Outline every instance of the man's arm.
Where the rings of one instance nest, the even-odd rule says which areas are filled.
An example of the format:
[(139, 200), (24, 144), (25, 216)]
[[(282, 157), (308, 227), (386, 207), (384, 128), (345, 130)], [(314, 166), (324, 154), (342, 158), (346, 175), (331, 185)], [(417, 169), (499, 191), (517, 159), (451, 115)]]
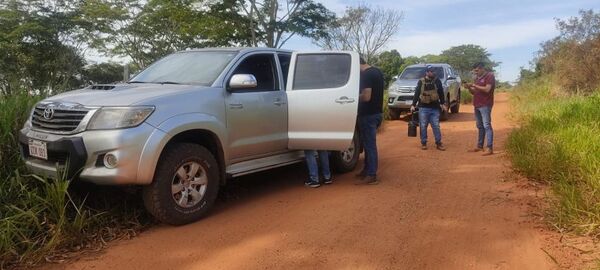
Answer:
[(362, 102), (369, 102), (371, 99), (372, 88), (363, 88), (359, 95), (359, 101)]
[(422, 84), (421, 80), (419, 80), (415, 89), (415, 93), (413, 97), (413, 101), (411, 106), (411, 110), (412, 112), (415, 108), (419, 99), (421, 90)]
[(440, 79), (436, 79), (436, 85), (439, 98), (440, 104), (443, 105), (445, 104), (445, 97), (442, 83)]
[(492, 85), (490, 84), (486, 84), (485, 86), (481, 86), (473, 84), (473, 88), (476, 92), (477, 91), (485, 93), (489, 93), (491, 91)]

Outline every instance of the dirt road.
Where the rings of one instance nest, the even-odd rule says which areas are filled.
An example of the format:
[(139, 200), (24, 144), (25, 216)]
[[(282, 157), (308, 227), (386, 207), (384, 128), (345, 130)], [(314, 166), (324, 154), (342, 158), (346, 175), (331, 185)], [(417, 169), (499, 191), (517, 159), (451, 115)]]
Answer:
[(558, 267), (546, 252), (561, 258), (558, 250), (548, 249), (547, 232), (534, 223), (527, 205), (536, 196), (510, 178), (508, 163), (504, 153), (504, 142), (512, 125), (505, 116), (508, 111), (507, 96), (499, 93), (493, 115), (497, 153), (489, 158), (465, 151), (474, 145), (476, 135), (471, 105), (462, 105), (461, 113), (442, 123), (442, 131), (448, 151), (420, 150), (418, 139), (406, 137), (407, 125), (404, 121), (388, 122), (378, 137), (380, 159), (379, 186), (357, 186), (353, 184), (355, 172), (336, 176), (334, 185), (311, 189), (301, 185), (307, 174), (302, 164), (237, 179), (225, 192), (227, 199), (220, 199), (211, 215), (195, 224), (179, 227), (161, 225), (143, 233), (135, 239), (112, 244), (105, 252), (63, 265), (52, 265), (56, 269), (419, 269), (550, 269)]

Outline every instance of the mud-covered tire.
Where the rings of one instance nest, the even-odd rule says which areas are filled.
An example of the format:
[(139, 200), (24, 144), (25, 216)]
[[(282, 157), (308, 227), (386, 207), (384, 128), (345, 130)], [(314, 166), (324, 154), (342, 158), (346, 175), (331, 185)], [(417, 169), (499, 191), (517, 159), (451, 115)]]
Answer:
[(389, 108), (388, 110), (388, 114), (391, 120), (398, 120), (400, 117), (401, 111), (398, 109)]
[(213, 155), (204, 147), (196, 144), (186, 143), (178, 143), (169, 146), (161, 156), (155, 172), (153, 182), (143, 188), (143, 200), (146, 208), (155, 218), (161, 222), (173, 225), (184, 225), (198, 220), (206, 215), (212, 206), (217, 196), (219, 187), (219, 171), (217, 163)]
[(355, 132), (352, 143), (346, 150), (342, 151), (332, 151), (330, 158), (330, 162), (333, 170), (338, 173), (344, 173), (349, 172), (354, 170), (358, 162), (361, 147), (360, 143), (360, 139), (357, 132)]
[(458, 92), (458, 96), (457, 101), (456, 101), (454, 106), (451, 107), (451, 113), (455, 114), (459, 112), (461, 100), (460, 99), (461, 95), (461, 91), (459, 88)]

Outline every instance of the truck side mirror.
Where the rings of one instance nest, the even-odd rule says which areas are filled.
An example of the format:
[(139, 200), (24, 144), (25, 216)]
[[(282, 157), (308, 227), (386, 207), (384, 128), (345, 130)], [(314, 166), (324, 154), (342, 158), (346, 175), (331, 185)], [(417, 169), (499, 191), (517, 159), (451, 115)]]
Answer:
[(229, 82), (229, 89), (243, 89), (256, 88), (257, 86), (257, 81), (254, 75), (250, 74), (236, 74), (231, 77), (231, 78)]

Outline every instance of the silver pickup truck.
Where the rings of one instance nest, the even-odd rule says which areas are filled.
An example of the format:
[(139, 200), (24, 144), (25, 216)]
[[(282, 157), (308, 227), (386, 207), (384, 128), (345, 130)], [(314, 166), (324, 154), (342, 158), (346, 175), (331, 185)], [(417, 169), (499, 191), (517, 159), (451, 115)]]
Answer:
[(440, 120), (447, 120), (450, 113), (459, 113), (461, 91), (460, 87), (461, 83), (461, 79), (457, 72), (449, 64), (439, 63), (433, 63), (431, 64), (418, 64), (407, 66), (394, 82), (388, 87), (388, 107), (391, 120), (399, 119), (402, 111), (409, 112), (418, 81), (425, 76), (425, 69), (427, 65), (433, 66), (435, 75), (441, 80), (446, 100), (446, 108), (450, 109), (442, 112)]
[(299, 52), (262, 48), (226, 48), (183, 51), (169, 55), (153, 64), (126, 83), (114, 85), (96, 85), (47, 98), (36, 105), (20, 133), (19, 139), (23, 159), (32, 171), (52, 177), (60, 175), (102, 185), (143, 185), (143, 200), (148, 211), (160, 221), (171, 224), (186, 224), (204, 217), (215, 201), (219, 188), (230, 178), (303, 161), (302, 149), (320, 149), (333, 150), (332, 160), (334, 169), (345, 173), (355, 168), (359, 153), (359, 139), (355, 132), (360, 72), (358, 54), (354, 52)]

